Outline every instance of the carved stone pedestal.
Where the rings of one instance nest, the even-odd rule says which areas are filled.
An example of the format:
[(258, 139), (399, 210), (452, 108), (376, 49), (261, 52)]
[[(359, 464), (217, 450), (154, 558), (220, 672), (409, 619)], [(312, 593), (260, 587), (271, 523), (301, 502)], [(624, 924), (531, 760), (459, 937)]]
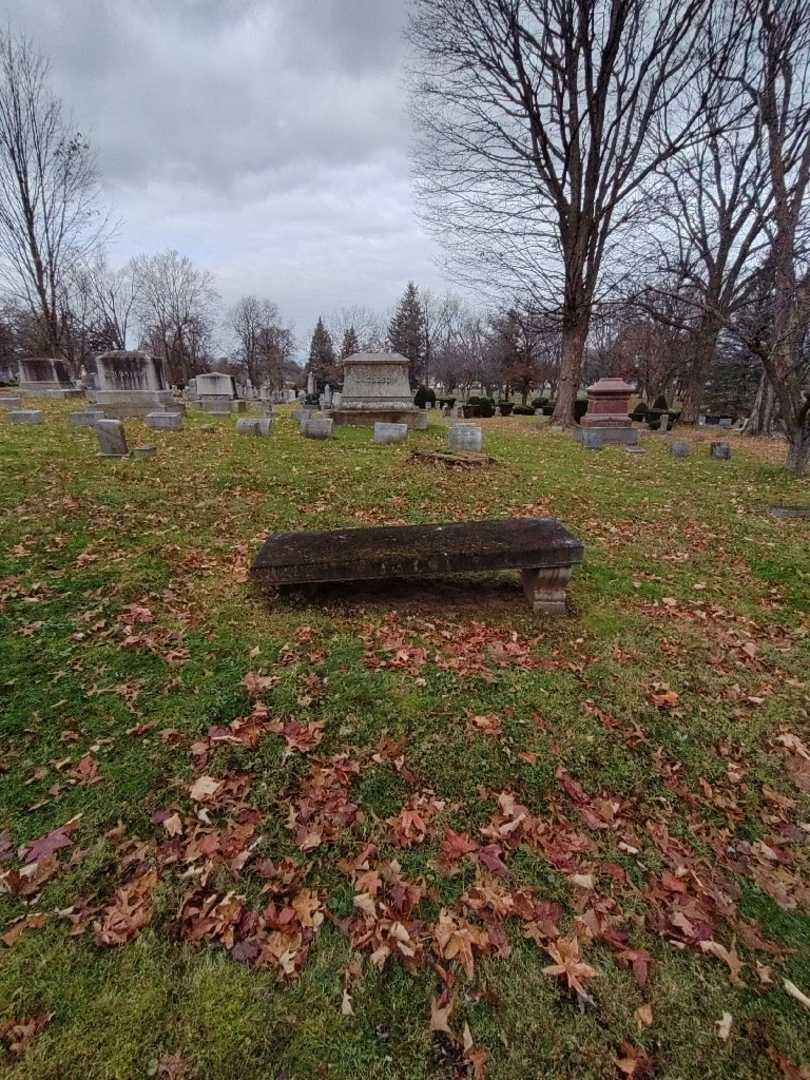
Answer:
[(566, 590), (573, 567), (565, 566), (522, 570), (522, 582), (525, 595), (533, 611), (551, 615), (564, 615), (566, 611)]

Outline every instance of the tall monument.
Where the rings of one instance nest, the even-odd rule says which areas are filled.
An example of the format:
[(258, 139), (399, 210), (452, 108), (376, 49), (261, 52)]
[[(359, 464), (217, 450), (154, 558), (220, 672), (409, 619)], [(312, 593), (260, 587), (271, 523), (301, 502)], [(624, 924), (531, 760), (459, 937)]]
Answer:
[(404, 423), (411, 429), (415, 427), (420, 411), (414, 404), (408, 377), (409, 360), (400, 353), (360, 352), (351, 355), (343, 361), (344, 381), (339, 405), (329, 412), (336, 425), (347, 424), (373, 427), (375, 422)]

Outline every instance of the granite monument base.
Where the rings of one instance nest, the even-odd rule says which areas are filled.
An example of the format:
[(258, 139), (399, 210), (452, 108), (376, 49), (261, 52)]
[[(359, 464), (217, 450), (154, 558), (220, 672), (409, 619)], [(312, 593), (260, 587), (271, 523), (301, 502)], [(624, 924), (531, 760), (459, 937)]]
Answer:
[[(598, 433), (602, 446), (615, 445), (636, 446), (639, 442), (639, 431), (632, 427), (589, 426), (586, 430), (590, 433)], [(576, 427), (575, 434), (577, 441), (582, 442), (584, 433), (582, 427)]]
[(390, 409), (382, 408), (360, 409), (356, 408), (346, 409), (341, 408), (328, 410), (327, 414), (334, 422), (335, 426), (348, 425), (361, 426), (373, 428), (376, 423), (399, 424), (406, 424), (409, 430), (417, 430), (422, 411), (415, 407), (411, 409)]

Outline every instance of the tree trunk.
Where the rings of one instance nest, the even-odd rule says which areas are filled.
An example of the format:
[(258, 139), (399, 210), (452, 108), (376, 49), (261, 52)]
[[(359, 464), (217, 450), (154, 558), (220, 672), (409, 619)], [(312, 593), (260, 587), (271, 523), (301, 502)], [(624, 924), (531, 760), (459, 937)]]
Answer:
[(774, 391), (766, 373), (763, 369), (752, 410), (744, 432), (748, 435), (768, 435), (772, 433), (776, 412), (776, 401)]
[(803, 475), (810, 463), (810, 429), (806, 423), (800, 426), (788, 428), (787, 432), (788, 444), (788, 451), (786, 461), (786, 468), (792, 471), (797, 475)]
[(715, 320), (705, 316), (695, 334), (692, 360), (690, 364), (680, 420), (680, 424), (696, 424), (698, 420), (708, 372), (714, 357), (719, 330)]
[(574, 409), (581, 378), (584, 349), (588, 331), (588, 321), (587, 314), (580, 314), (563, 327), (562, 336), (560, 370), (555, 407), (551, 422), (553, 426), (568, 428), (575, 426)]

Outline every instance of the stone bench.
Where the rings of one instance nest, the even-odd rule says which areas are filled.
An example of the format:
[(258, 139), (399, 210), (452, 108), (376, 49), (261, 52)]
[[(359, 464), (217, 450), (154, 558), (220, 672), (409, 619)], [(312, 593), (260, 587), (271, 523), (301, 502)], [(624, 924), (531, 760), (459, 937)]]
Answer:
[(533, 611), (563, 615), (566, 607), (566, 587), (574, 566), (583, 559), (583, 544), (553, 517), (543, 517), (405, 526), (398, 526), (274, 534), (265, 541), (250, 569), (254, 579), (272, 586), (364, 580), (424, 577), (450, 573), (515, 569), (521, 570), (524, 591)]

